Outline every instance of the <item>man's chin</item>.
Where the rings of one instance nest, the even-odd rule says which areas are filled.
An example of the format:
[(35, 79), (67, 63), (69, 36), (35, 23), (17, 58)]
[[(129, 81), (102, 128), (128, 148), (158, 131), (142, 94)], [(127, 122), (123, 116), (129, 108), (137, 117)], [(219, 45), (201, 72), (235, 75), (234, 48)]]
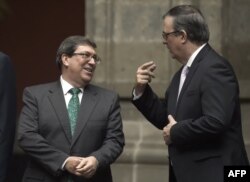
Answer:
[(84, 83), (86, 85), (90, 83), (92, 79), (92, 77), (88, 77), (84, 76), (83, 78), (82, 76), (82, 80)]
[(176, 60), (177, 59), (175, 55), (171, 53), (170, 54), (171, 58)]

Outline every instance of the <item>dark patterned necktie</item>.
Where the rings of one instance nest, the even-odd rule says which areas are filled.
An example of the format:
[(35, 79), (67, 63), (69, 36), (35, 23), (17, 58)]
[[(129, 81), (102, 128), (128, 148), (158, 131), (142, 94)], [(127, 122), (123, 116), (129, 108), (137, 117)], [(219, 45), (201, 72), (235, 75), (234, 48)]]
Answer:
[(72, 136), (73, 136), (75, 129), (76, 126), (78, 113), (80, 104), (79, 105), (79, 101), (78, 94), (82, 91), (78, 88), (73, 88), (69, 90), (69, 92), (72, 96), (68, 104), (68, 111), (70, 122), (71, 132)]

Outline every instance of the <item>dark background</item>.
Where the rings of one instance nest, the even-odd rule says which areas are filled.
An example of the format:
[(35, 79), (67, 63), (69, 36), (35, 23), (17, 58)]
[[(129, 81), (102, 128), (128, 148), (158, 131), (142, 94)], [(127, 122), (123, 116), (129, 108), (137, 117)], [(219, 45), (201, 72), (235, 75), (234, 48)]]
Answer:
[[(55, 58), (57, 49), (62, 40), (71, 35), (85, 35), (85, 0), (73, 0), (75, 1), (63, 0), (5, 0), (7, 8), (0, 20), (0, 51), (9, 55), (13, 62), (16, 74), (17, 83), (18, 111), (18, 116), (22, 105), (22, 93), (24, 88), (31, 85), (54, 81), (58, 79), (60, 75), (60, 73), (55, 63)], [(16, 182), (21, 181), (22, 174), (25, 166), (26, 158), (24, 154), (15, 143), (13, 159), (11, 162), (11, 170), (7, 182)]]

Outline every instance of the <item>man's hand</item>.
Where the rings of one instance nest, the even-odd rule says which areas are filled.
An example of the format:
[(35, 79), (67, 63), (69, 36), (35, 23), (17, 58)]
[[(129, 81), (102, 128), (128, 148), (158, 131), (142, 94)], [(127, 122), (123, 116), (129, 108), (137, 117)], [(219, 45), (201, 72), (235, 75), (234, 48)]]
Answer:
[(67, 160), (65, 164), (64, 169), (73, 174), (78, 175), (76, 171), (76, 168), (80, 163), (82, 159), (81, 157), (72, 156), (70, 157), (69, 157), (65, 160)]
[(150, 83), (152, 78), (155, 78), (155, 76), (153, 72), (156, 68), (156, 66), (154, 62), (152, 61), (145, 63), (142, 65), (137, 69), (136, 78), (135, 90), (135, 94), (138, 95), (144, 92), (144, 90), (147, 84)]
[(170, 129), (171, 131), (172, 126), (176, 124), (177, 123), (173, 117), (171, 116), (173, 115), (168, 115), (168, 123), (163, 129), (163, 137), (165, 141), (165, 142), (167, 145), (171, 144)]
[(98, 165), (98, 162), (96, 158), (92, 156), (89, 156), (91, 157), (82, 158), (81, 162), (76, 166), (76, 174), (88, 178), (92, 177), (95, 173), (97, 169)]

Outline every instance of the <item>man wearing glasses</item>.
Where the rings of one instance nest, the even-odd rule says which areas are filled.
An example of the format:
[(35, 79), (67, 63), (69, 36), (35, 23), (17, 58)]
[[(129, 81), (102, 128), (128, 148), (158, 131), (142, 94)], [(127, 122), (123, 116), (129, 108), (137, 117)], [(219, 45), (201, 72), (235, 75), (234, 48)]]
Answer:
[(169, 152), (170, 182), (223, 182), (223, 167), (227, 165), (249, 165), (242, 134), (241, 117), (239, 97), (239, 89), (238, 82), (232, 67), (229, 62), (214, 51), (208, 43), (209, 39), (209, 32), (208, 27), (203, 16), (199, 10), (193, 6), (187, 5), (181, 5), (170, 9), (163, 17), (163, 43), (168, 49), (171, 56), (183, 65), (180, 69), (174, 76), (166, 92), (164, 101), (161, 101), (153, 91), (149, 84), (154, 76), (154, 71), (157, 67), (153, 61), (145, 63), (138, 68), (136, 75), (136, 82), (133, 93), (133, 103), (144, 116), (155, 126), (163, 131), (163, 137), (168, 147)]
[(27, 154), (30, 158), (28, 165), (23, 177), (23, 181), (34, 181), (38, 180), (56, 182), (60, 181), (71, 182), (82, 182), (86, 181), (99, 182), (112, 182), (112, 178), (110, 164), (114, 162), (122, 152), (124, 144), (124, 135), (122, 129), (122, 122), (118, 97), (116, 93), (90, 84), (92, 78), (96, 67), (100, 60), (95, 51), (96, 45), (93, 41), (81, 36), (70, 36), (62, 42), (57, 52), (56, 62), (61, 72), (61, 76), (59, 81), (25, 88), (23, 96), (24, 105), (19, 120), (18, 137), (19, 145)]

